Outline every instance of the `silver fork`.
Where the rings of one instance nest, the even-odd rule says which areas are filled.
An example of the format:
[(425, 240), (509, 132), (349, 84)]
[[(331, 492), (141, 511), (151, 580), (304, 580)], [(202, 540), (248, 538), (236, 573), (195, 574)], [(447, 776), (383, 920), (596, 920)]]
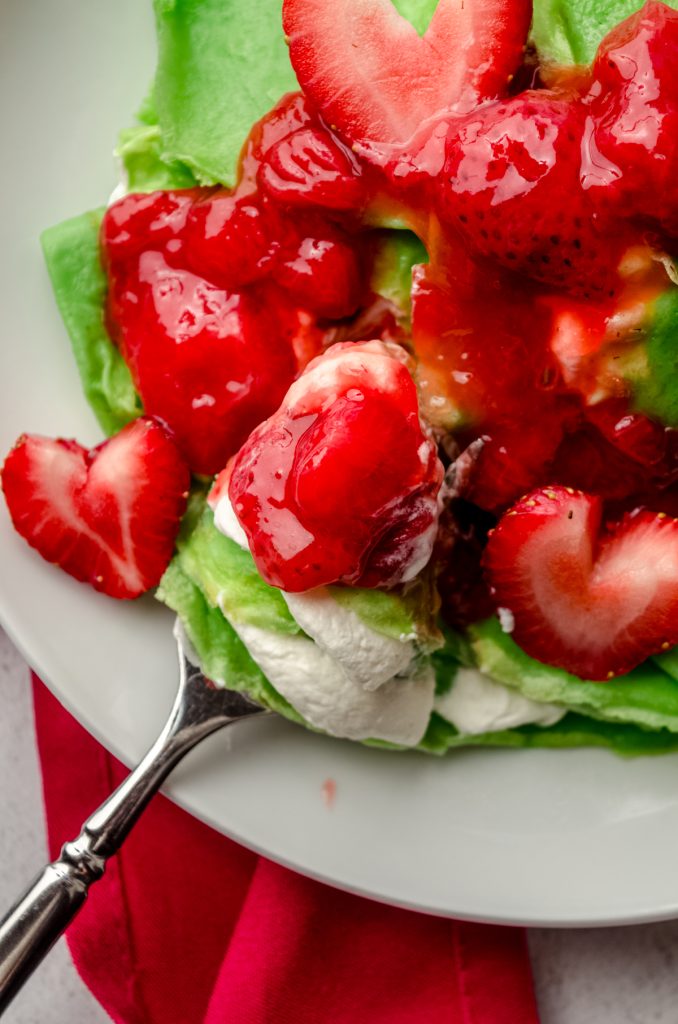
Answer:
[(109, 857), (116, 853), (145, 808), (173, 769), (191, 749), (215, 731), (248, 717), (269, 712), (243, 694), (214, 686), (204, 677), (180, 628), (175, 628), (180, 668), (180, 681), (173, 708), (159, 737), (139, 764), (112, 794), (85, 822), (77, 839), (64, 845), (58, 859), (46, 866), (0, 923), (0, 1016), (73, 919), (86, 900), (90, 885), (102, 877)]

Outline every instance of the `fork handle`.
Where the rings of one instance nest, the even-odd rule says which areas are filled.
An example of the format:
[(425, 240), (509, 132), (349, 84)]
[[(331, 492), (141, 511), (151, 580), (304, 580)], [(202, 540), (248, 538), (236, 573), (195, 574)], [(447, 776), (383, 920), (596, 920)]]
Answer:
[(46, 867), (0, 923), (0, 1016), (85, 902), (90, 885), (102, 877), (109, 857), (116, 853), (145, 808), (173, 769), (189, 751), (211, 733), (244, 718), (265, 713), (263, 708), (239, 692), (216, 688), (207, 683), (179, 632), (177, 638), (180, 667), (179, 687), (168, 720), (156, 741), (143, 759), (99, 808), (85, 822), (78, 838), (64, 846), (58, 859)]
[(47, 865), (0, 923), (0, 1016), (85, 903), (90, 885), (103, 876), (108, 858), (118, 850), (145, 808), (177, 763), (204, 737), (230, 723), (222, 718), (188, 725), (177, 718), (176, 709), (159, 738), (140, 763), (97, 810), (86, 820), (78, 839), (65, 844), (58, 859)]
[(45, 867), (0, 924), (0, 1014), (4, 1013), (10, 1002), (76, 915), (85, 901), (91, 884), (104, 874), (106, 859), (90, 853), (81, 844), (84, 832), (77, 841), (65, 845), (59, 858)]

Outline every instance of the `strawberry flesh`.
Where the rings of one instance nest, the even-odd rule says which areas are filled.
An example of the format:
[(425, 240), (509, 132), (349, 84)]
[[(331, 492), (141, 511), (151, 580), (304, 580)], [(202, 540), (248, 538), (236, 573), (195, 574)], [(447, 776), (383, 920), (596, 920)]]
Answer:
[(530, 656), (586, 679), (603, 680), (626, 673), (647, 658), (678, 643), (678, 519), (637, 510), (610, 527), (603, 527), (601, 499), (560, 485), (531, 492), (503, 516), (491, 536), (483, 559), (497, 607), (510, 611), (514, 621), (513, 638)]
[(151, 419), (142, 417), (96, 448), (87, 450), (74, 441), (23, 434), (9, 454), (2, 469), (2, 485), (12, 520), (17, 531), (48, 561), (60, 566), (70, 575), (115, 598), (135, 598), (157, 584), (171, 559), (190, 484), (189, 472), (177, 448), (161, 425)]
[(459, 105), (473, 106), (480, 100), (503, 93), (521, 58), (531, 16), (531, 4), (525, 0), (485, 0), (484, 4), (439, 0), (426, 32), (420, 37), (410, 22), (398, 13), (390, 0), (341, 0), (337, 3), (326, 0), (283, 0), (283, 27), (289, 39), (290, 58), (301, 86), (328, 122), (346, 140), (375, 155), (375, 146), (406, 143), (425, 122)]

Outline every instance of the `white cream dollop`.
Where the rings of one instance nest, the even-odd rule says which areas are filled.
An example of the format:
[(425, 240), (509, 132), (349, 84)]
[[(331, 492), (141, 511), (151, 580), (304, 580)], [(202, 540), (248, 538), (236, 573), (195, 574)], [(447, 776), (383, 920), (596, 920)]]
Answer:
[(426, 664), (409, 675), (393, 678), (376, 689), (368, 689), (347, 675), (342, 666), (312, 640), (305, 637), (275, 633), (247, 624), (232, 622), (233, 626), (251, 655), (277, 691), (312, 725), (331, 735), (353, 740), (378, 739), (404, 746), (415, 746), (425, 733), (433, 706), (435, 682), (432, 666)]
[(346, 675), (352, 680), (369, 690), (377, 689), (393, 677), (405, 673), (415, 654), (414, 647), (409, 636), (399, 639), (383, 635), (366, 625), (355, 612), (337, 602), (326, 588), (319, 588), (309, 592), (298, 594), (282, 593), (293, 617), (304, 632), (315, 641), (319, 648), (340, 664)]
[[(400, 639), (389, 637), (374, 630), (364, 623), (354, 611), (339, 604), (325, 586), (309, 592), (297, 594), (282, 592), (291, 614), (300, 627), (317, 645), (321, 650), (341, 666), (348, 678), (369, 690), (376, 689), (397, 675), (405, 673), (415, 654), (411, 636), (405, 636)], [(246, 534), (240, 524), (227, 494), (223, 494), (214, 506), (214, 522), (218, 530), (245, 550), (249, 550)]]
[(246, 551), (250, 550), (247, 536), (236, 515), (227, 493), (219, 498), (213, 508), (215, 528)]
[(565, 715), (566, 710), (551, 704), (538, 702), (528, 699), (518, 692), (493, 680), (476, 669), (462, 667), (456, 673), (451, 689), (445, 694), (435, 699), (434, 710), (457, 728), (460, 733), (467, 735), (476, 735), (510, 729), (524, 724), (553, 725)]

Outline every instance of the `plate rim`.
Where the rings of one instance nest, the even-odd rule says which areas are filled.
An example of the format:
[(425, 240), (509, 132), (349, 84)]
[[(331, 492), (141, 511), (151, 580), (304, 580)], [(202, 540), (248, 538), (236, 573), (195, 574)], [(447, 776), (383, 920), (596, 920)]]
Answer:
[[(507, 925), (526, 925), (536, 927), (583, 927), (638, 924), (675, 918), (678, 914), (678, 884), (675, 897), (669, 900), (655, 900), (650, 906), (647, 899), (621, 900), (622, 910), (580, 915), (526, 914), (520, 917), (502, 912), (475, 914), (467, 910), (415, 901), (391, 892), (371, 890), (337, 877), (332, 877), (306, 863), (291, 859), (246, 838), (213, 815), (197, 810), (171, 781), (162, 792), (189, 813), (247, 848), (296, 871), (338, 889), (391, 905), (442, 917)], [(21, 608), (12, 606), (11, 584), (3, 582), (0, 576), (0, 621), (27, 663), (66, 709), (107, 749), (128, 766), (129, 759), (100, 721), (93, 719), (79, 704), (76, 693), (63, 683), (64, 670), (49, 663), (48, 644), (36, 636), (35, 628)], [(147, 15), (151, 0), (128, 0), (119, 17), (139, 20)], [(122, 122), (113, 122), (110, 115), (115, 102), (110, 98), (104, 100), (103, 128), (110, 132), (112, 146), (116, 130)], [(94, 420), (79, 389), (79, 406), (76, 412), (77, 422), (88, 420), (93, 428)], [(55, 331), (45, 339), (48, 345), (62, 329), (55, 304), (51, 316)], [(105, 4), (101, 1), (89, 9), (93, 24), (100, 15), (104, 21)], [(8, 28), (13, 9), (21, 15), (20, 0), (10, 0), (8, 7)], [(507, 756), (527, 758), (536, 751), (509, 751)], [(79, 0), (73, 8), (76, 13), (87, 6), (84, 0)], [(99, 139), (103, 133), (101, 114), (97, 123)], [(38, 253), (37, 239), (31, 235), (30, 242)], [(141, 72), (145, 78), (150, 68), (146, 62)], [(20, 116), (25, 107), (18, 103), (16, 117)], [(75, 369), (71, 366), (69, 380), (75, 381)], [(555, 752), (539, 751), (545, 758)], [(86, 118), (83, 114), (84, 119), (78, 130), (82, 133)], [(35, 295), (36, 304), (40, 305), (41, 295)], [(55, 220), (61, 211), (56, 203)], [(35, 280), (35, 290), (39, 290), (40, 282)], [(100, 184), (95, 179), (87, 186)], [(63, 348), (64, 338), (57, 343)], [(136, 7), (144, 9), (137, 15)], [(87, 159), (83, 165), (87, 174)], [(83, 207), (89, 201), (83, 197)], [(37, 255), (35, 267), (41, 259)]]

